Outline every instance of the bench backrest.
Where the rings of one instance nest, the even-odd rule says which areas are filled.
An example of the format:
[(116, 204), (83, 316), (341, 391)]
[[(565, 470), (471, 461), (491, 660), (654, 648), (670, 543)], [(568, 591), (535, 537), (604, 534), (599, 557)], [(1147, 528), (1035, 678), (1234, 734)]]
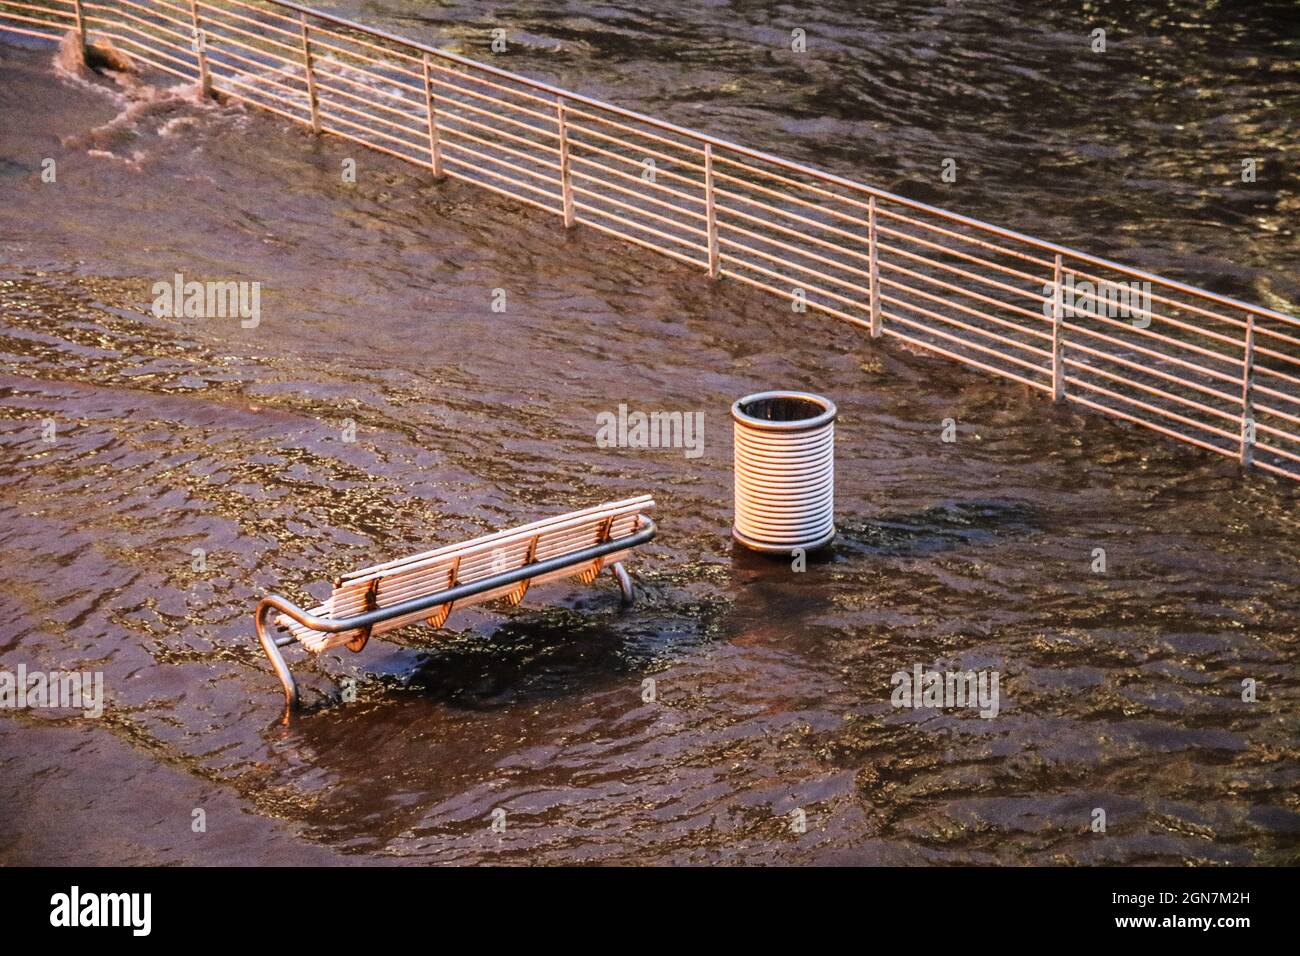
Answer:
[[(393, 605), (520, 568), (525, 565), (573, 553), (603, 542), (633, 535), (639, 527), (639, 515), (653, 508), (653, 499), (647, 495), (585, 509), (420, 554), (353, 572), (338, 579), (328, 602), (332, 619), (338, 619)], [(590, 580), (604, 567), (625, 555), (617, 553), (463, 599), (462, 606), (505, 597), (516, 604), (532, 582), (579, 574)], [(373, 625), (372, 636), (424, 619), (439, 627), (452, 609), (447, 604)]]

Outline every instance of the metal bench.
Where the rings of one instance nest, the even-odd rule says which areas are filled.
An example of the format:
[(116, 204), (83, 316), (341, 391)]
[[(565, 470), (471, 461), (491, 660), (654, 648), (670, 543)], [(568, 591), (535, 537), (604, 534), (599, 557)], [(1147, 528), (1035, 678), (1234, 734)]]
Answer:
[[(356, 653), (364, 648), (369, 638), (423, 620), (437, 629), (443, 626), (452, 610), (499, 598), (518, 605), (532, 584), (573, 576), (590, 585), (606, 566), (619, 581), (625, 604), (634, 600), (633, 582), (621, 563), (633, 548), (650, 540), (657, 529), (646, 513), (655, 502), (647, 495), (585, 509), (349, 573), (334, 580), (330, 598), (308, 611), (276, 593), (262, 598), (254, 612), (258, 639), (283, 686), (288, 709), (298, 705), (298, 687), (279, 649), (295, 643), (316, 654), (341, 644)], [(285, 634), (274, 636), (268, 632), (268, 617), (277, 612), (275, 623)]]

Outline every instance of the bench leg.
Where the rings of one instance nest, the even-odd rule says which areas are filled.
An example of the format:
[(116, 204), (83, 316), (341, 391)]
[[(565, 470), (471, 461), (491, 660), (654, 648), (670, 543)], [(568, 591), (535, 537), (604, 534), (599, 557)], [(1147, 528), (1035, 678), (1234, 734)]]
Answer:
[(623, 602), (626, 606), (632, 604), (635, 598), (635, 591), (632, 580), (630, 575), (623, 566), (621, 562), (616, 562), (610, 565), (611, 572), (617, 580), (620, 586), (622, 593)]
[(273, 637), (267, 630), (267, 617), (277, 609), (267, 603), (260, 603), (255, 613), (256, 628), (258, 639), (284, 689), (287, 712), (296, 709), (299, 699), (297, 685)]

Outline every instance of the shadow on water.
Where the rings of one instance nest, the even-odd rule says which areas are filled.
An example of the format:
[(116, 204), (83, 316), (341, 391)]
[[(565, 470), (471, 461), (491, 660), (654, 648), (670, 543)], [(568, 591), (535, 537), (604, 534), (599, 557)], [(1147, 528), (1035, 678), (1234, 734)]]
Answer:
[[(727, 605), (720, 599), (680, 600), (652, 582), (632, 607), (600, 614), (603, 597), (577, 606), (505, 611), (513, 616), (497, 626), (438, 633), (415, 628), (377, 640), (389, 643), (392, 652), (364, 663), (354, 702), (378, 705), (417, 701), (434, 710), (444, 707), (470, 712), (500, 709), (581, 695), (614, 684), (621, 685), (661, 669), (714, 639)], [(340, 687), (301, 709), (298, 718), (327, 717), (344, 706)]]

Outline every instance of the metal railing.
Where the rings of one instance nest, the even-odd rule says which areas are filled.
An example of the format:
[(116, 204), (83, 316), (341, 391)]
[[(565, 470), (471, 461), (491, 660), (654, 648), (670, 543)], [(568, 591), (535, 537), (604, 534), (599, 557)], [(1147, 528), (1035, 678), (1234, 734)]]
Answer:
[(68, 30), (106, 39), (150, 66), (291, 120), (467, 182), (703, 269), (711, 276), (731, 278), (902, 342), (1281, 476), (1300, 479), (1300, 319), (992, 225), (659, 120), (327, 14), (278, 0), (0, 0), (0, 28), (56, 40)]

